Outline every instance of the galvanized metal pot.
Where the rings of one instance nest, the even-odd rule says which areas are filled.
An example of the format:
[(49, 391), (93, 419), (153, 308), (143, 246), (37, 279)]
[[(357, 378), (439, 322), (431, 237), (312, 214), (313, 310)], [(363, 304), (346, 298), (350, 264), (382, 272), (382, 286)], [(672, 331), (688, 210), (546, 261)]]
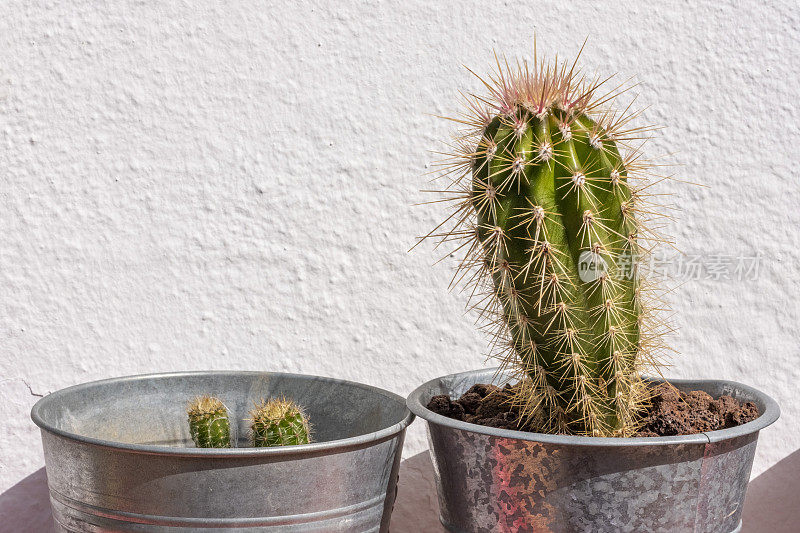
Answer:
[[(179, 533), (217, 528), (229, 532), (388, 532), (405, 429), (413, 418), (401, 397), (377, 388), (336, 379), (280, 373), (254, 372), (197, 372), (147, 375), (105, 380), (71, 387), (46, 396), (34, 405), (31, 418), (41, 429), (52, 508), (59, 532), (162, 532)], [(313, 425), (313, 444), (273, 448), (193, 449), (185, 413), (186, 401), (198, 395), (211, 393), (221, 398), (230, 410), (232, 427), (241, 446), (247, 445), (247, 413), (257, 399), (284, 395), (305, 407)]]
[(772, 398), (754, 389), (736, 382), (671, 380), (676, 387), (685, 390), (703, 390), (715, 397), (724, 394), (756, 403), (762, 416), (754, 421), (735, 428), (686, 436), (619, 439), (549, 435), (498, 429), (462, 422), (433, 413), (425, 407), (432, 396), (442, 394), (457, 398), (476, 383), (504, 384), (509, 377), (496, 374), (496, 368), (451, 375), (429, 381), (412, 392), (406, 402), (413, 413), (427, 421), (431, 454), (436, 476), (442, 524), (453, 532), (566, 532), (729, 533), (741, 530), (741, 514), (759, 431), (779, 418), (779, 408)]

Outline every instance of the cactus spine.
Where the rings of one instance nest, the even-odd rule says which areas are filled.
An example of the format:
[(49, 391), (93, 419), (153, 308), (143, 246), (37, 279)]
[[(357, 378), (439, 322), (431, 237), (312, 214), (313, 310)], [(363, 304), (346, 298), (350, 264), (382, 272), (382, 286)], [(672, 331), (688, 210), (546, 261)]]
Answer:
[(218, 398), (210, 396), (200, 396), (190, 402), (187, 411), (191, 437), (197, 447), (204, 448), (231, 448), (230, 425), (227, 409)]
[(263, 401), (250, 412), (251, 424), (251, 435), (253, 447), (266, 447), (303, 444), (310, 443), (310, 428), (308, 420), (302, 409), (293, 402), (284, 398)]
[(454, 149), (442, 163), (444, 176), (450, 181), (444, 192), (455, 200), (455, 212), (430, 235), (445, 241), (456, 240), (467, 253), (454, 279), (467, 281), (492, 334), (495, 354), (518, 373), (524, 386), (515, 401), (521, 405), (526, 420), (545, 420), (538, 431), (600, 436), (628, 436), (636, 429), (637, 414), (648, 393), (639, 375), (646, 365), (654, 365), (654, 351), (659, 348), (658, 327), (651, 328), (638, 265), (644, 249), (643, 236), (654, 242), (659, 239), (644, 230), (643, 222), (660, 216), (643, 192), (642, 180), (648, 167), (634, 143), (647, 129), (628, 126), (635, 114), (617, 113), (607, 107), (617, 94), (600, 90), (602, 82), (588, 81), (572, 67), (543, 64), (534, 59), (534, 65), (502, 66), (487, 80), (480, 79), (489, 91), (489, 96), (467, 96), (468, 112), (455, 120), (468, 128), (457, 137)]

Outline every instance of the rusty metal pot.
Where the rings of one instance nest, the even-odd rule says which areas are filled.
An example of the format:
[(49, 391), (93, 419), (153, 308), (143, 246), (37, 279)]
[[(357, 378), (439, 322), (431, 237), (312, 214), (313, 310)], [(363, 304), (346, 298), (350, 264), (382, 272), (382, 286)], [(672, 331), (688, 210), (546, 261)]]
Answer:
[(435, 470), (442, 523), (452, 532), (485, 532), (494, 531), (570, 533), (574, 532), (733, 533), (740, 530), (744, 499), (760, 430), (779, 418), (779, 407), (773, 399), (752, 387), (729, 381), (670, 380), (681, 390), (702, 390), (716, 397), (725, 394), (756, 404), (761, 414), (756, 420), (738, 427), (692, 435), (668, 437), (604, 438), (540, 434), (487, 427), (447, 418), (425, 408), (433, 395), (445, 394), (455, 399), (476, 383), (506, 384), (508, 376), (496, 376), (496, 368), (450, 375), (429, 381), (412, 392), (407, 401), (409, 409), (428, 424), (430, 451)]

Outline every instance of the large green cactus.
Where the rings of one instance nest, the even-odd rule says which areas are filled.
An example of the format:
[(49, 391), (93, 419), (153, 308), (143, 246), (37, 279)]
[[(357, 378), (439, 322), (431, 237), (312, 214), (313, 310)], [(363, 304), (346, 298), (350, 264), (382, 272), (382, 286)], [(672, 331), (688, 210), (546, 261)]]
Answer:
[(210, 396), (200, 396), (190, 402), (187, 411), (190, 429), (190, 434), (196, 446), (202, 448), (231, 448), (230, 425), (227, 409), (218, 398)]
[(277, 398), (267, 401), (263, 401), (250, 412), (251, 424), (251, 439), (254, 447), (266, 447), (305, 444), (310, 443), (310, 428), (308, 420), (302, 409), (293, 402), (284, 398)]
[(545, 420), (536, 430), (599, 436), (626, 436), (635, 430), (638, 411), (648, 391), (639, 377), (651, 344), (651, 334), (641, 331), (650, 315), (644, 311), (638, 262), (641, 254), (641, 220), (649, 218), (650, 208), (632, 183), (632, 175), (645, 167), (638, 151), (629, 145), (644, 130), (627, 127), (631, 115), (615, 113), (604, 107), (615, 96), (609, 93), (597, 96), (599, 84), (586, 82), (574, 70), (535, 64), (533, 69), (498, 67), (498, 73), (485, 83), (491, 95), (469, 99), (471, 113), (458, 121), (471, 127), (458, 141), (455, 155), (445, 162), (457, 203), (453, 229), (443, 233), (443, 239), (464, 238), (471, 242), (462, 268), (475, 267), (476, 274), (458, 276), (489, 287), (486, 293), (477, 292), (484, 311), (492, 319), (494, 338), (507, 363), (517, 370), (524, 383), (516, 400), (529, 420)]

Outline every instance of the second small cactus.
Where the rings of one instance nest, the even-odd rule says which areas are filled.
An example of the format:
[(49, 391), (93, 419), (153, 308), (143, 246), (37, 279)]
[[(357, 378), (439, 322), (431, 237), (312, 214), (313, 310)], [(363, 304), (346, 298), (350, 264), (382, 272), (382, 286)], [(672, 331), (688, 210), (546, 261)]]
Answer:
[(284, 398), (275, 398), (256, 405), (250, 413), (252, 446), (257, 447), (266, 447), (303, 444), (310, 443), (310, 428), (307, 417), (301, 408), (291, 401)]

